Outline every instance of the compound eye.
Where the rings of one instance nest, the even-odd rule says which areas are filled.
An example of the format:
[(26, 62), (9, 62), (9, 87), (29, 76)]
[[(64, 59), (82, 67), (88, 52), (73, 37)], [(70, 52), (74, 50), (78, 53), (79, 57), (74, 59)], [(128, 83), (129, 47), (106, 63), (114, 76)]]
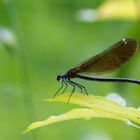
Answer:
[(58, 75), (56, 79), (58, 80), (56, 81), (60, 81), (60, 75)]

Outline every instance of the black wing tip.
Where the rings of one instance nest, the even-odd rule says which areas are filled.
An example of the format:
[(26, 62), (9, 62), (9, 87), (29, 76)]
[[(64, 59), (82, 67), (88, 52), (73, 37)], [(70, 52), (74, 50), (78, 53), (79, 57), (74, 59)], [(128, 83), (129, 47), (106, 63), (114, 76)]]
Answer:
[(137, 47), (137, 41), (135, 39), (131, 38), (123, 38), (121, 41), (125, 44), (130, 44)]

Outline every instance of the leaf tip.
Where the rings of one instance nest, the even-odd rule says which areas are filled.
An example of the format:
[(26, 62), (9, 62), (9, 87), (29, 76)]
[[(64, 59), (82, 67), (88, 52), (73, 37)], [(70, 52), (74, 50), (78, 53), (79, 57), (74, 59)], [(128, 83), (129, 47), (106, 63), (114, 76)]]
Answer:
[(53, 102), (55, 100), (52, 98), (47, 98), (49, 99), (44, 99), (44, 101)]
[(21, 134), (24, 134), (28, 132), (28, 129), (24, 130), (26, 131), (21, 132)]

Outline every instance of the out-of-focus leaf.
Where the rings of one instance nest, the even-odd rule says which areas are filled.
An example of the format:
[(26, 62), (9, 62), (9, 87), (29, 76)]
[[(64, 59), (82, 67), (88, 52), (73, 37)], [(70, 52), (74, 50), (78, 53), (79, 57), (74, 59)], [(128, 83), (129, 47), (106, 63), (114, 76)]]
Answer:
[(136, 12), (139, 12), (136, 2), (137, 1), (131, 0), (107, 0), (99, 7), (98, 12), (98, 17), (100, 20), (107, 19), (115, 19), (130, 20), (134, 20), (138, 19), (138, 15), (140, 14)]
[[(34, 129), (58, 122), (64, 121), (67, 120), (82, 118), (86, 119), (97, 118), (107, 118), (119, 120), (127, 123), (130, 124), (129, 122), (134, 122), (132, 123), (140, 124), (140, 111), (137, 109), (130, 107), (126, 107), (122, 106), (115, 102), (111, 100), (107, 99), (103, 97), (97, 96), (87, 96), (80, 94), (74, 94), (71, 98), (69, 102), (70, 103), (75, 104), (86, 107), (88, 108), (82, 108), (74, 109), (66, 113), (56, 116), (52, 116), (47, 119), (43, 121), (38, 121), (31, 124), (24, 133)], [(69, 94), (65, 94), (57, 97), (54, 99), (49, 99), (49, 101), (54, 102), (62, 102), (67, 103), (69, 96)]]

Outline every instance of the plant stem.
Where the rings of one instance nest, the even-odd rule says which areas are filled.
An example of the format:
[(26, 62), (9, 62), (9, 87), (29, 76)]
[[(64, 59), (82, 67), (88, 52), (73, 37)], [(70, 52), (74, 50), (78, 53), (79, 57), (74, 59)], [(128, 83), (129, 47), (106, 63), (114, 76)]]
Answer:
[[(21, 74), (23, 89), (23, 97), (25, 109), (28, 123), (30, 123), (34, 121), (35, 119), (35, 114), (34, 107), (32, 101), (31, 93), (30, 88), (30, 84), (28, 72), (27, 62), (28, 62), (26, 57), (24, 49), (26, 45), (25, 44), (24, 36), (22, 30), (22, 29), (19, 18), (18, 14), (18, 10), (17, 12), (15, 4), (12, 0), (11, 1), (7, 0), (4, 0), (4, 3), (6, 7), (7, 11), (11, 24), (11, 25), (14, 30), (16, 34), (17, 39), (17, 43), (20, 51), (20, 59), (22, 67), (21, 70)], [(36, 140), (36, 136), (34, 132), (31, 132), (32, 136), (32, 140)]]

